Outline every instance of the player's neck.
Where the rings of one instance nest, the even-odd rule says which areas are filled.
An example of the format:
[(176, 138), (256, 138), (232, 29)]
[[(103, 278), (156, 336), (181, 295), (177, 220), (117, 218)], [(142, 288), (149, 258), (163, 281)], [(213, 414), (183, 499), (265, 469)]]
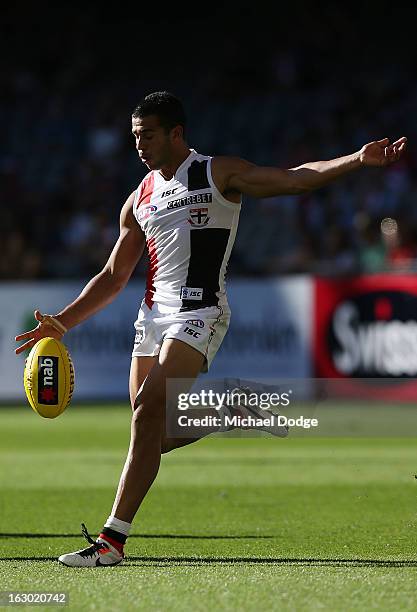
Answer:
[(163, 166), (159, 171), (166, 180), (171, 180), (177, 170), (181, 165), (190, 155), (191, 151), (188, 145), (184, 144), (184, 146), (179, 149), (177, 154), (175, 154), (169, 164)]

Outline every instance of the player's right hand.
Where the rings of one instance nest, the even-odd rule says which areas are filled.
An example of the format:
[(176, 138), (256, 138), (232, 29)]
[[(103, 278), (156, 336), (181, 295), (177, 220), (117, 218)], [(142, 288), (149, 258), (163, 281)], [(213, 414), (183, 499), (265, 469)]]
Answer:
[(34, 310), (34, 318), (39, 322), (37, 326), (31, 330), (16, 336), (15, 339), (17, 343), (26, 339), (25, 343), (15, 349), (15, 354), (19, 354), (24, 351), (33, 347), (36, 342), (45, 337), (52, 337), (61, 340), (64, 334), (59, 331), (52, 325), (48, 324), (47, 320), (43, 322), (45, 315), (42, 315), (39, 310)]

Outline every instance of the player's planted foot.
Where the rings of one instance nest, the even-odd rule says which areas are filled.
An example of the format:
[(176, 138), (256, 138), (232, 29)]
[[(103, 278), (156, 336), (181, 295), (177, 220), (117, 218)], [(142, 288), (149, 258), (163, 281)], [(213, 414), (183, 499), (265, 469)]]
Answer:
[(62, 555), (57, 560), (68, 567), (89, 567), (112, 566), (120, 564), (124, 558), (123, 552), (119, 552), (117, 549), (104, 539), (99, 537), (95, 542), (89, 534), (84, 524), (82, 524), (82, 534), (91, 545), (88, 547), (74, 552)]

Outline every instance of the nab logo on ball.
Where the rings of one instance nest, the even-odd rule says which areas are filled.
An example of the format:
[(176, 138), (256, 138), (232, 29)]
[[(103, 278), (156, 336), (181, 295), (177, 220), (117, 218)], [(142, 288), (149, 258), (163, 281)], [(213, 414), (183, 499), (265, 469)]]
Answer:
[(53, 419), (60, 415), (66, 408), (71, 400), (74, 387), (74, 370), (71, 358), (65, 345), (61, 342), (51, 337), (47, 337), (38, 341), (33, 347), (26, 361), (24, 373), (24, 387), (29, 402), (35, 412), (45, 418)]
[(38, 404), (58, 404), (58, 392), (59, 388), (58, 373), (58, 357), (50, 356), (40, 356), (38, 359)]

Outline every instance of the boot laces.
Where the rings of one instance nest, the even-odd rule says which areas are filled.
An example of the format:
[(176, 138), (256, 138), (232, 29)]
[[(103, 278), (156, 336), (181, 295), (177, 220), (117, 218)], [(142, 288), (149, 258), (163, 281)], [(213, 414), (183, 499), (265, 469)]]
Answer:
[(82, 534), (85, 538), (91, 545), (91, 546), (79, 552), (80, 556), (85, 557), (91, 557), (95, 555), (100, 549), (107, 548), (104, 542), (98, 541), (94, 541), (91, 537), (84, 523), (82, 523)]

